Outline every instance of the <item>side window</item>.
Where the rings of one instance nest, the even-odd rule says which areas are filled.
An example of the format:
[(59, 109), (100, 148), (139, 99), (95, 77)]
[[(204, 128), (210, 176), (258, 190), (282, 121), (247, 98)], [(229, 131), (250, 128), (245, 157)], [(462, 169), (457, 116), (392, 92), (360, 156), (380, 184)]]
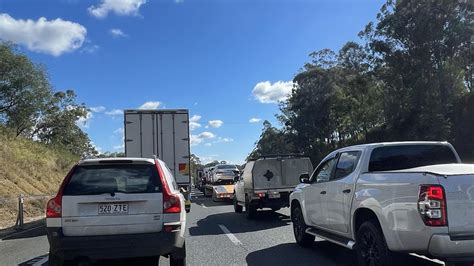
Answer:
[(360, 151), (350, 151), (348, 152), (342, 152), (339, 157), (334, 176), (331, 180), (339, 179), (349, 175), (354, 171), (358, 163), (361, 153)]
[(313, 174), (311, 178), (311, 182), (315, 182), (317, 183), (322, 182), (329, 181), (334, 167), (335, 162), (335, 158), (332, 158), (323, 163)]

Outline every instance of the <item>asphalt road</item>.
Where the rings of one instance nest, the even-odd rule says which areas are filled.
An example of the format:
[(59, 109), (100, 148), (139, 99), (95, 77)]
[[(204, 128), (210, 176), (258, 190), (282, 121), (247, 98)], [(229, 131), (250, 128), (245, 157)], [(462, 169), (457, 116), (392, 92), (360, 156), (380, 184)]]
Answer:
[[(186, 240), (188, 265), (330, 265), (355, 265), (353, 252), (328, 242), (320, 240), (315, 242), (311, 248), (301, 248), (295, 244), (288, 208), (275, 212), (262, 210), (258, 212), (257, 218), (253, 220), (247, 220), (244, 214), (238, 214), (234, 213), (232, 204), (223, 202), (215, 203), (209, 198), (204, 198), (200, 192), (193, 192), (191, 212), (187, 215), (187, 236)], [(40, 226), (27, 231), (14, 234), (0, 239), (0, 265), (47, 265), (47, 253), (49, 249), (44, 227)], [(403, 265), (412, 265), (435, 266), (440, 264), (412, 256), (403, 256)], [(138, 265), (133, 261), (108, 261), (97, 263), (101, 265)], [(168, 259), (163, 257), (159, 259), (161, 265), (169, 265)]]

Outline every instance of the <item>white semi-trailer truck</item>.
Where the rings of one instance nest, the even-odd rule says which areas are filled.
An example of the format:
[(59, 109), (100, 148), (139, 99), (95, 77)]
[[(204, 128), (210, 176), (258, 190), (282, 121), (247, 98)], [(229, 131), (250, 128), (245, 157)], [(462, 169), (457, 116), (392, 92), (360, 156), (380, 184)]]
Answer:
[(175, 178), (176, 183), (186, 197), (186, 208), (189, 212), (190, 204), (189, 197), (191, 180), (190, 163), (189, 111), (185, 109), (162, 109), (158, 110), (124, 110), (124, 131), (125, 153), (126, 157), (158, 158), (164, 161)]

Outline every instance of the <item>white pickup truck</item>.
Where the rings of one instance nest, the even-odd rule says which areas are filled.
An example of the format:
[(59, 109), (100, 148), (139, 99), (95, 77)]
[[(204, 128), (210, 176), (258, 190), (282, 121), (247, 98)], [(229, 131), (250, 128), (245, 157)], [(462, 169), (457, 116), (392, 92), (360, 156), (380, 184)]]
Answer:
[(300, 178), (301, 183), (290, 196), (291, 217), (296, 241), (300, 246), (311, 246), (316, 236), (347, 248), (356, 250), (358, 265), (396, 265), (396, 252), (415, 253), (443, 260), (450, 264), (461, 264), (472, 265), (474, 258), (474, 165), (461, 163), (460, 159), (453, 147), (448, 142), (394, 142), (361, 145), (343, 148), (335, 151), (326, 156), (312, 174), (303, 174)]

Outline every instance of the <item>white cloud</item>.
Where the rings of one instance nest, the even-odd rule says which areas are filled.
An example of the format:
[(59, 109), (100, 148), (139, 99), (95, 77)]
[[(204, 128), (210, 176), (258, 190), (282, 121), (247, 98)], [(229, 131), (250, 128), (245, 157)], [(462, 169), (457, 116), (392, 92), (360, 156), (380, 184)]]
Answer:
[(90, 124), (91, 121), (93, 117), (94, 117), (92, 112), (88, 111), (85, 117), (81, 117), (76, 121), (76, 125), (77, 125), (82, 128), (85, 129), (89, 128)]
[(222, 126), (223, 125), (223, 121), (221, 120), (210, 120), (208, 123), (210, 124), (208, 125), (214, 128), (218, 128)]
[(105, 112), (106, 115), (115, 116), (123, 115), (123, 110), (115, 109), (113, 109), (113, 110)]
[(190, 123), (189, 121), (190, 130), (192, 131), (200, 127), (202, 126), (200, 125), (202, 124), (198, 123), (201, 118), (201, 116), (199, 115), (194, 115), (189, 119)]
[(257, 123), (261, 121), (263, 119), (257, 118), (251, 118), (249, 121), (249, 123)]
[(156, 101), (152, 102), (154, 101), (148, 101), (150, 102), (146, 102), (139, 107), (139, 109), (145, 109), (149, 110), (151, 109), (153, 110), (158, 109), (158, 108), (161, 104), (161, 102)]
[(202, 117), (199, 115), (193, 115), (189, 120), (192, 122), (198, 122)]
[(88, 45), (86, 46), (80, 50), (81, 53), (85, 53), (92, 54), (98, 51), (100, 47), (97, 45)]
[(31, 51), (38, 52), (59, 56), (64, 53), (73, 51), (79, 48), (83, 45), (87, 32), (85, 27), (77, 23), (64, 20), (60, 18), (48, 21), (46, 18), (42, 17), (36, 21), (29, 19), (25, 20), (21, 19), (16, 20), (6, 13), (0, 14), (0, 39), (10, 41), (24, 46)]
[(218, 138), (215, 142), (214, 140), (214, 143), (221, 143), (225, 142), (224, 143), (228, 142), (232, 142), (235, 140), (231, 138), (227, 138), (219, 137)]
[(112, 133), (119, 135), (123, 135), (124, 133), (124, 127), (123, 129), (122, 127), (117, 129)]
[(113, 149), (116, 150), (122, 150), (123, 151), (125, 147), (125, 145), (124, 144), (121, 144), (113, 146)]
[(192, 131), (202, 126), (200, 125), (202, 124), (200, 124), (196, 122), (189, 122), (190, 130)]
[(109, 32), (113, 37), (118, 38), (124, 38), (128, 37), (128, 35), (124, 33), (121, 29), (113, 28), (114, 29), (110, 29)]
[(98, 106), (96, 107), (92, 107), (88, 108), (93, 112), (96, 113), (100, 113), (105, 111), (107, 109), (103, 106)]
[(252, 91), (252, 93), (257, 100), (262, 103), (276, 103), (285, 100), (291, 92), (293, 85), (292, 81), (283, 82), (285, 81), (279, 81), (272, 84), (270, 81), (265, 81), (257, 83)]
[(217, 136), (211, 132), (206, 131), (196, 135), (191, 135), (190, 138), (191, 145), (194, 146), (201, 144), (204, 140), (209, 139), (215, 138)]
[(139, 9), (141, 5), (145, 4), (148, 0), (101, 0), (100, 4), (96, 6), (90, 6), (88, 9), (89, 14), (97, 18), (101, 19), (106, 17), (109, 13), (115, 13), (116, 15), (127, 16), (139, 16)]
[(205, 143), (204, 146), (208, 146), (208, 147), (212, 146), (212, 143)]

